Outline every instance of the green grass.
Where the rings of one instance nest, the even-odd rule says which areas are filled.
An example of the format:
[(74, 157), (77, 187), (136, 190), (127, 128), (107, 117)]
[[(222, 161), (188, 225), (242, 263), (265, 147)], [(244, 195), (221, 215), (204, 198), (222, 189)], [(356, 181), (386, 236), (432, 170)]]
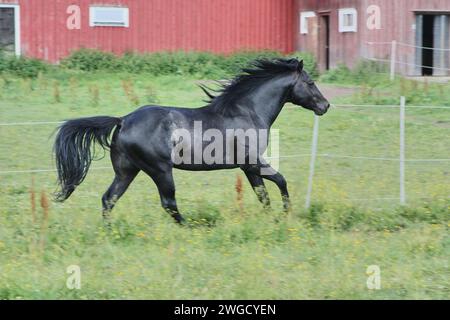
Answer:
[(311, 76), (315, 79), (318, 75), (316, 60), (312, 54), (304, 52), (295, 52), (289, 55), (282, 54), (281, 52), (268, 50), (258, 51), (245, 50), (226, 55), (199, 51), (168, 51), (145, 53), (128, 52), (122, 55), (116, 55), (112, 53), (91, 49), (81, 49), (73, 52), (62, 60), (58, 66), (49, 64), (42, 60), (7, 55), (0, 50), (0, 73), (6, 73), (25, 78), (35, 78), (41, 74), (52, 74), (75, 70), (91, 72), (95, 71), (112, 72), (127, 72), (135, 74), (144, 74), (153, 76), (170, 75), (182, 75), (203, 78), (223, 78), (233, 76), (256, 59), (264, 58), (268, 59), (272, 58), (293, 57), (302, 59)]
[[(50, 203), (47, 228), (39, 202), (41, 190), (49, 194), (56, 189), (54, 172), (0, 175), (0, 299), (74, 298), (79, 299), (95, 298), (214, 299), (389, 299), (444, 299), (450, 297), (448, 270), (449, 245), (450, 177), (448, 163), (408, 163), (406, 169), (407, 208), (397, 208), (398, 186), (398, 162), (319, 157), (317, 163), (311, 210), (303, 210), (308, 171), (313, 115), (300, 107), (284, 109), (273, 127), (280, 129), (280, 151), (282, 156), (300, 154), (305, 156), (281, 159), (280, 170), (287, 179), (294, 208), (288, 216), (282, 213), (279, 192), (273, 184), (267, 184), (272, 201), (273, 211), (264, 212), (245, 181), (243, 199), (245, 210), (241, 212), (236, 202), (235, 186), (238, 170), (197, 173), (175, 171), (178, 206), (190, 222), (189, 227), (180, 228), (161, 210), (156, 188), (149, 178), (141, 173), (113, 211), (113, 227), (110, 235), (102, 227), (99, 199), (113, 178), (112, 169), (91, 170), (86, 180), (65, 204)], [(150, 76), (129, 74), (85, 73), (71, 71), (45, 75), (32, 80), (3, 76), (0, 80), (0, 122), (56, 121), (74, 117), (97, 115), (124, 115), (147, 103), (193, 107), (202, 105), (203, 96), (191, 76)], [(320, 121), (319, 153), (398, 158), (398, 110), (390, 108), (353, 108), (349, 111), (333, 109)], [(0, 126), (0, 170), (53, 169), (51, 154), (53, 124), (30, 126)], [(448, 138), (448, 110), (407, 109), (407, 158), (450, 158)], [(82, 290), (66, 289), (66, 267), (80, 265), (82, 273)], [(383, 289), (371, 292), (366, 286), (368, 265), (380, 265)], [(34, 223), (30, 200), (32, 177), (36, 194), (36, 217)], [(110, 166), (108, 155), (91, 167)], [(341, 97), (332, 102), (357, 101), (358, 97)], [(393, 96), (401, 94), (394, 85), (389, 92)]]
[(364, 104), (378, 104), (399, 105), (399, 95), (405, 96), (407, 105), (416, 105), (450, 106), (450, 83), (438, 83), (426, 80), (422, 82), (412, 80), (397, 76), (391, 81), (387, 66), (376, 62), (368, 61), (361, 61), (351, 70), (344, 65), (340, 65), (336, 68), (328, 71), (320, 76), (320, 81), (334, 84), (358, 86), (360, 90), (357, 94), (339, 99), (339, 103)]

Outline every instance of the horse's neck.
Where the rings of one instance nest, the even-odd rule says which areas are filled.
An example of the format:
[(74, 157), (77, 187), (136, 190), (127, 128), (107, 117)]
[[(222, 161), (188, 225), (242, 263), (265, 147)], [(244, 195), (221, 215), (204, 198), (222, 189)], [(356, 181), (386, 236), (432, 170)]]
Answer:
[(276, 80), (271, 83), (271, 81), (266, 83), (252, 93), (249, 98), (250, 103), (250, 107), (254, 113), (258, 115), (258, 117), (263, 119), (269, 127), (271, 126), (278, 116), (287, 99), (288, 90), (288, 86), (286, 85), (286, 81), (276, 81)]

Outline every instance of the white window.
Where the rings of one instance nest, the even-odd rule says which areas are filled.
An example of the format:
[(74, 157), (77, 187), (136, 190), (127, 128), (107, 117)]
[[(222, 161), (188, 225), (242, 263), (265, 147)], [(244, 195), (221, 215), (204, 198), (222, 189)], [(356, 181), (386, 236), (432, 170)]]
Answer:
[(347, 8), (343, 9), (339, 9), (339, 32), (357, 32), (357, 10), (353, 8)]
[(307, 34), (308, 32), (308, 18), (314, 17), (316, 16), (314, 12), (312, 11), (305, 11), (300, 13), (300, 33), (303, 34)]
[(90, 6), (90, 27), (102, 26), (125, 27), (129, 27), (129, 9), (124, 7), (117, 7), (95, 6)]
[[(0, 27), (2, 27), (5, 29), (0, 28), (1, 32), (6, 34), (7, 30), (10, 29), (13, 33), (12, 37), (14, 38), (13, 43), (14, 41), (14, 51), (17, 56), (21, 56), (21, 41), (20, 34), (21, 36), (20, 25), (21, 27), (20, 18), (20, 6), (16, 4), (4, 4), (0, 3), (0, 9), (6, 9), (6, 11), (0, 12), (0, 21), (1, 23), (3, 19), (3, 27), (0, 23)], [(13, 15), (13, 19), (8, 22), (15, 24), (8, 26), (7, 23), (2, 16), (3, 13), (8, 11), (10, 8), (14, 11)]]

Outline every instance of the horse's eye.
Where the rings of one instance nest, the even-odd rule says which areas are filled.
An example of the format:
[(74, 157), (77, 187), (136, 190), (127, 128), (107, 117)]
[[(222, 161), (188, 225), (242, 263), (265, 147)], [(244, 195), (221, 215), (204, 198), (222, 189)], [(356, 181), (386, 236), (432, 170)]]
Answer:
[(310, 85), (314, 85), (314, 81), (307, 81), (307, 84)]

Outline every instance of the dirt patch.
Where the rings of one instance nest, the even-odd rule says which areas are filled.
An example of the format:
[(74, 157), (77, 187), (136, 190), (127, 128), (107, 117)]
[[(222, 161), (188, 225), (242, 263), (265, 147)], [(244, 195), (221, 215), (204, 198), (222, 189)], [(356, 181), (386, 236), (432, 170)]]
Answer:
[(346, 87), (338, 86), (327, 84), (318, 84), (318, 88), (322, 93), (328, 100), (332, 100), (337, 97), (348, 96), (352, 95), (360, 90), (357, 89), (359, 88), (351, 87)]
[(450, 121), (447, 121), (442, 120), (434, 122), (435, 125), (441, 127), (446, 128), (450, 128)]

